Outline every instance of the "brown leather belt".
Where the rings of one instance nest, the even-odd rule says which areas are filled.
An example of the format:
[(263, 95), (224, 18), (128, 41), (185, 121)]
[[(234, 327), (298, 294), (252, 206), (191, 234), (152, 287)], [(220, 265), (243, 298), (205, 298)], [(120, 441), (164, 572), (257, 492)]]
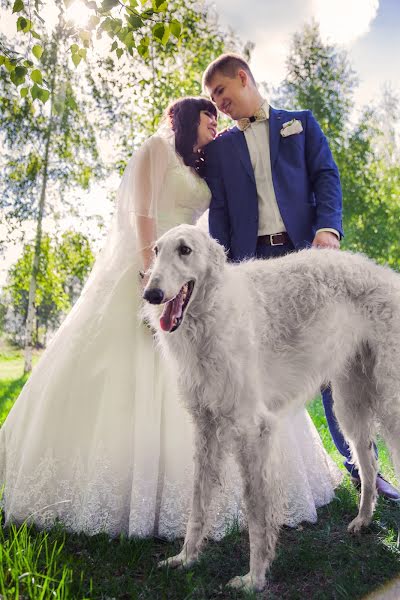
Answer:
[(257, 243), (259, 243), (271, 246), (283, 245), (290, 242), (290, 239), (286, 231), (280, 233), (263, 235), (257, 237)]

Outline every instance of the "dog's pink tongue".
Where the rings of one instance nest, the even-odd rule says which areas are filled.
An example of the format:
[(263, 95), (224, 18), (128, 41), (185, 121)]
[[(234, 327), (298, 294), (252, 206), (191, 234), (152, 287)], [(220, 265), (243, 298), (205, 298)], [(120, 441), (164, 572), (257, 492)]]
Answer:
[(182, 292), (180, 292), (174, 299), (166, 303), (162, 314), (160, 318), (160, 325), (162, 330), (169, 332), (173, 327), (175, 323), (175, 318), (180, 318), (182, 313)]

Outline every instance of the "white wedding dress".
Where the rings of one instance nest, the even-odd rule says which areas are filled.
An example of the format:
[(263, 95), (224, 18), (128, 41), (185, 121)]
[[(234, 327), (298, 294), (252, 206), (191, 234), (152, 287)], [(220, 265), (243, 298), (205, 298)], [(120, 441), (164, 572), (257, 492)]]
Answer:
[[(138, 214), (155, 220), (158, 235), (178, 224), (195, 222), (198, 216), (207, 209), (210, 199), (209, 187), (175, 154), (173, 139), (165, 135), (151, 137), (129, 162), (119, 190), (117, 208), (105, 246), (96, 263), (82, 294), (38, 363), (0, 431), (0, 485), (3, 489), (2, 504), (7, 522), (28, 520), (46, 528), (59, 519), (69, 530), (93, 534), (104, 531), (112, 535), (123, 533), (132, 536), (164, 536), (170, 539), (184, 535), (190, 502), (192, 474), (192, 425), (186, 411), (179, 401), (174, 374), (169, 364), (164, 364), (149, 330), (140, 320), (141, 291), (137, 274), (141, 264), (135, 226)], [(341, 474), (325, 452), (317, 432), (306, 412), (302, 411), (287, 422), (282, 438), (281, 470), (287, 492), (287, 525), (316, 520), (316, 508), (331, 501)], [(244, 522), (241, 500), (241, 482), (233, 460), (228, 458), (222, 486), (213, 503), (211, 535), (217, 539), (223, 535), (227, 525), (235, 519)]]

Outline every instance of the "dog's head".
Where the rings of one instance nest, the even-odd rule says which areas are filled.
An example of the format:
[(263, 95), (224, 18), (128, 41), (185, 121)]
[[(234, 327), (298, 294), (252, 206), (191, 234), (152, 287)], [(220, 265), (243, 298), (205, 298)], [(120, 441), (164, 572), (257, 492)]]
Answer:
[(215, 284), (221, 274), (226, 258), (223, 247), (210, 237), (206, 232), (195, 226), (187, 225), (181, 225), (170, 230), (158, 239), (154, 247), (155, 258), (151, 270), (151, 275), (143, 295), (144, 299), (152, 305), (163, 305), (163, 311), (160, 317), (159, 322), (161, 329), (166, 332), (173, 332), (178, 329), (196, 298), (200, 297), (200, 290), (204, 293)]

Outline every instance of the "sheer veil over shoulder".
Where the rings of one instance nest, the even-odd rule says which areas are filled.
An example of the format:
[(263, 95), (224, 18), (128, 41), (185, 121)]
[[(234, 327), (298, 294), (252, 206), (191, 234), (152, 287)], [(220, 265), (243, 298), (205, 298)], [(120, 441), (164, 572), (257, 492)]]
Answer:
[[(94, 534), (101, 531), (114, 535), (121, 533), (138, 536), (160, 535), (171, 538), (184, 535), (191, 495), (192, 469), (192, 424), (180, 401), (173, 369), (159, 355), (151, 331), (140, 321), (141, 289), (138, 275), (143, 242), (137, 234), (137, 219), (148, 219), (157, 236), (180, 223), (194, 223), (209, 206), (210, 193), (206, 183), (175, 153), (174, 136), (165, 124), (157, 134), (148, 139), (129, 161), (118, 191), (116, 209), (106, 241), (80, 297), (47, 348), (15, 403), (0, 431), (0, 484), (3, 488), (2, 504), (7, 522), (29, 520), (41, 527), (49, 527), (58, 519), (70, 530)], [(282, 469), (287, 469), (294, 487), (288, 489), (288, 523), (293, 525), (305, 519), (315, 521), (317, 507), (332, 499), (340, 475), (324, 451), (319, 437), (307, 414), (303, 411), (294, 417), (288, 430), (290, 454), (283, 452)], [(220, 491), (215, 499), (211, 535), (217, 539), (223, 535), (227, 523), (235, 518), (244, 523), (241, 501), (241, 486), (237, 469), (229, 458)]]

